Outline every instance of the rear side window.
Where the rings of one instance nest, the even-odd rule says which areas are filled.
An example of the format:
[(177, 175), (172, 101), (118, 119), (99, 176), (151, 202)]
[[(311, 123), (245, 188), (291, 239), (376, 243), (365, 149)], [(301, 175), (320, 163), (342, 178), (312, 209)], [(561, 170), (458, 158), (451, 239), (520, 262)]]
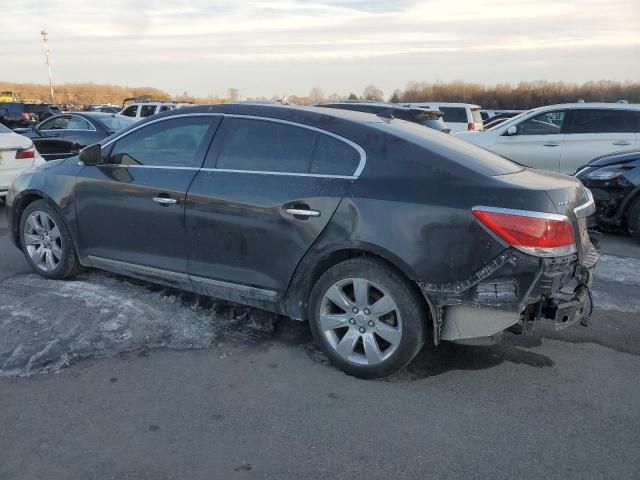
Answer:
[(310, 166), (312, 154), (318, 134), (312, 130), (276, 122), (251, 119), (227, 118), (225, 122), (225, 133), (216, 166), (219, 169), (292, 173), (308, 173)]
[(88, 121), (83, 118), (76, 116), (72, 116), (69, 121), (67, 125), (66, 129), (81, 130), (94, 130), (94, 128)]
[(130, 134), (117, 141), (111, 153), (110, 163), (120, 165), (138, 165), (172, 167), (200, 167), (201, 156), (199, 152), (204, 145), (207, 133), (215, 120), (209, 117), (197, 117), (195, 118), (178, 118), (154, 123)]
[(141, 108), (140, 116), (143, 117), (147, 117), (152, 115), (155, 113), (156, 107), (155, 105), (142, 105)]
[(70, 117), (66, 116), (57, 116), (50, 119), (41, 124), (40, 130), (57, 130), (66, 129), (70, 121)]
[(360, 162), (360, 155), (358, 151), (350, 145), (333, 137), (326, 135), (320, 135), (313, 156), (310, 173), (315, 174), (350, 176), (354, 174)]
[(568, 133), (580, 134), (599, 133), (628, 133), (637, 131), (636, 122), (632, 112), (623, 110), (591, 109), (577, 109), (573, 111), (573, 120), (572, 125)]
[(439, 110), (443, 112), (445, 122), (466, 123), (468, 122), (466, 109), (463, 107), (440, 107)]

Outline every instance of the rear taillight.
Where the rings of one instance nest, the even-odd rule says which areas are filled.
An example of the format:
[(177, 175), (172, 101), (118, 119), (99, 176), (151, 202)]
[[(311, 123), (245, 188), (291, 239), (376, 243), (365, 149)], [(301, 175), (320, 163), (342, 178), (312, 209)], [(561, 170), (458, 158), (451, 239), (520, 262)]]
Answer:
[(573, 227), (568, 218), (562, 215), (488, 207), (473, 207), (473, 213), (486, 227), (512, 246), (528, 254), (547, 257), (567, 255), (577, 252)]
[(15, 157), (17, 159), (31, 159), (35, 158), (35, 149), (34, 145), (30, 145), (29, 147), (17, 149)]
[(475, 129), (475, 123), (468, 123), (468, 131), (474, 131)]

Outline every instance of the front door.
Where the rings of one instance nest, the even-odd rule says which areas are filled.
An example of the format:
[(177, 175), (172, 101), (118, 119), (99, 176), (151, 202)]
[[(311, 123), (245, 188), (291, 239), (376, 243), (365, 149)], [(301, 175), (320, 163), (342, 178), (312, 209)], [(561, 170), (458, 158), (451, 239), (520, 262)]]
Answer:
[(560, 161), (564, 136), (563, 129), (566, 111), (562, 110), (542, 113), (526, 120), (516, 125), (517, 131), (515, 135), (508, 135), (506, 131), (500, 136), (492, 150), (501, 155), (523, 165), (538, 169), (548, 170), (556, 172), (560, 171)]
[(227, 116), (214, 140), (203, 169), (196, 177), (187, 194), (186, 223), (190, 254), (188, 264), (189, 275), (194, 283), (202, 285), (205, 293), (220, 294), (218, 287), (236, 289), (241, 297), (252, 297), (267, 300), (275, 298), (285, 291), (298, 263), (326, 226), (352, 182), (360, 163), (364, 161), (364, 151), (349, 141), (311, 128), (270, 119), (251, 119)]
[(132, 131), (104, 148), (104, 165), (85, 166), (79, 176), (76, 190), (78, 231), (83, 255), (100, 267), (105, 262), (116, 261), (122, 264), (138, 265), (186, 274), (186, 255), (184, 221), (185, 193), (201, 165), (220, 117), (210, 116), (187, 116), (183, 117), (169, 117)]

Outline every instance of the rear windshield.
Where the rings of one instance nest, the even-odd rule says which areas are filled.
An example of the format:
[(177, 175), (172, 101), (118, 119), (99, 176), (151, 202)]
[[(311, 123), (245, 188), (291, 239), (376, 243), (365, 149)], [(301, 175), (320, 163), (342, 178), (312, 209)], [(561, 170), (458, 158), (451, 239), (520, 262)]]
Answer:
[(110, 130), (117, 131), (122, 129), (136, 122), (136, 119), (128, 117), (121, 115), (111, 115), (109, 116), (101, 117), (100, 119), (106, 126)]
[(483, 121), (481, 113), (482, 112), (478, 109), (471, 109), (472, 118), (474, 123), (482, 123)]
[(487, 175), (491, 176), (508, 174), (522, 171), (523, 167), (505, 158), (451, 135), (444, 135), (436, 134), (433, 130), (414, 123), (399, 121), (394, 121), (390, 123), (371, 124), (374, 128), (379, 128), (391, 134), (424, 148), (426, 152), (435, 153), (447, 159), (482, 175)]
[(448, 123), (454, 122), (455, 123), (468, 123), (466, 109), (463, 107), (440, 107), (439, 110), (443, 112), (444, 116), (444, 121)]

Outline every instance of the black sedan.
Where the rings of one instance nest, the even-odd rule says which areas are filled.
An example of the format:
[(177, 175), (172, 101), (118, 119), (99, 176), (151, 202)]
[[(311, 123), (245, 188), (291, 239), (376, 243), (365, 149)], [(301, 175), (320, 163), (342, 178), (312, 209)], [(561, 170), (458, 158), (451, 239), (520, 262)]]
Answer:
[(18, 129), (14, 131), (32, 139), (36, 148), (45, 160), (59, 159), (74, 156), (84, 147), (98, 142), (137, 121), (124, 116), (95, 112), (85, 112), (83, 113), (67, 113), (50, 117), (38, 124), (25, 129)]
[(640, 150), (613, 153), (596, 158), (577, 170), (575, 175), (593, 193), (597, 209), (596, 213), (592, 218), (595, 226), (604, 229), (621, 229), (629, 231), (640, 242)]
[(83, 151), (78, 159), (58, 160), (30, 170), (17, 178), (7, 196), (10, 235), (35, 272), (49, 279), (62, 279), (73, 275), (84, 265), (250, 305), (309, 322), (317, 343), (333, 363), (349, 374), (369, 378), (388, 374), (407, 364), (426, 343), (433, 346), (445, 341), (484, 344), (497, 341), (504, 330), (549, 317), (561, 328), (591, 315), (589, 288), (597, 255), (586, 232), (585, 219), (594, 209), (591, 197), (580, 182), (567, 176), (530, 170), (460, 140), (408, 122), (345, 110), (246, 104), (186, 108), (153, 116)]

